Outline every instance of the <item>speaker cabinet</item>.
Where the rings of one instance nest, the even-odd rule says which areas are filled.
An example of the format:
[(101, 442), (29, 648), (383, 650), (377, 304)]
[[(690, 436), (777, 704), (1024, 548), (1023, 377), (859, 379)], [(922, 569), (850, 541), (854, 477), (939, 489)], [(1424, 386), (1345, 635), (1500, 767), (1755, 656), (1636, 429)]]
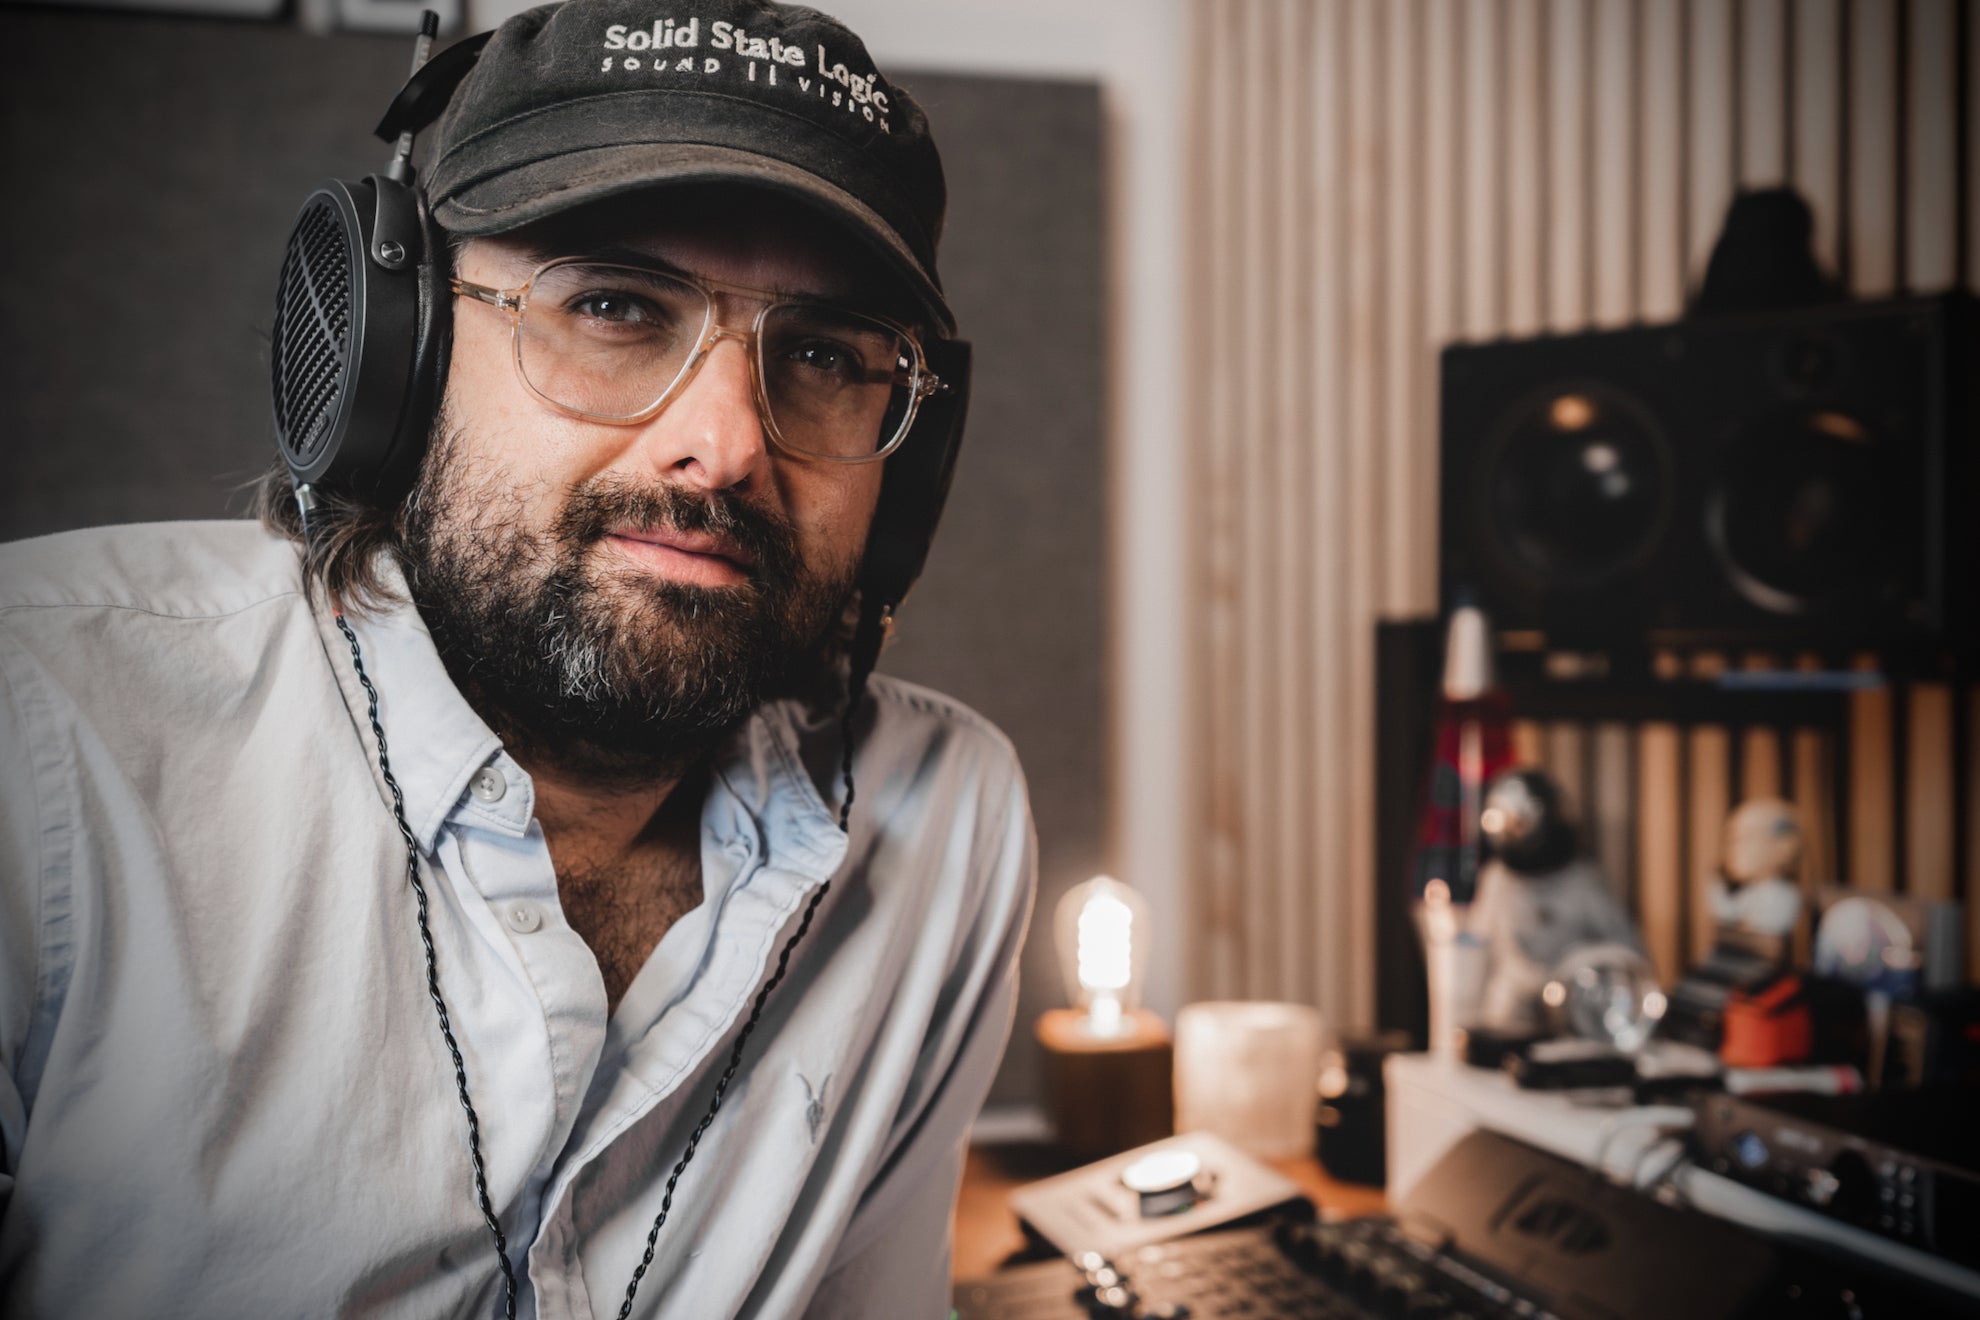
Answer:
[(1671, 645), (1837, 648), (1972, 647), (1976, 549), (1975, 378), (1980, 369), (1971, 299), (1953, 295), (1876, 303), (1851, 303), (1566, 336), (1452, 346), (1442, 354), (1440, 588), (1447, 609), (1455, 587), (1472, 587), (1500, 631), (1539, 631), (1549, 646), (1595, 648)]

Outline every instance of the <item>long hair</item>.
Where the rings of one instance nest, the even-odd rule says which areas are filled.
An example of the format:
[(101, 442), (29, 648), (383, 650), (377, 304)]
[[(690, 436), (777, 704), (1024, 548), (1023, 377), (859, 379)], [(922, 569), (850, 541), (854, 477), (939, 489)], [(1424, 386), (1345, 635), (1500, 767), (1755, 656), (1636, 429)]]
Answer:
[(334, 601), (348, 613), (364, 613), (395, 602), (395, 594), (382, 577), (383, 550), (405, 561), (407, 516), (413, 496), (409, 493), (388, 503), (328, 492), (320, 493), (312, 516), (313, 544), (306, 542), (291, 475), (279, 456), (254, 484), (254, 514), (264, 527), (294, 543), (303, 557), (306, 589), (320, 601)]

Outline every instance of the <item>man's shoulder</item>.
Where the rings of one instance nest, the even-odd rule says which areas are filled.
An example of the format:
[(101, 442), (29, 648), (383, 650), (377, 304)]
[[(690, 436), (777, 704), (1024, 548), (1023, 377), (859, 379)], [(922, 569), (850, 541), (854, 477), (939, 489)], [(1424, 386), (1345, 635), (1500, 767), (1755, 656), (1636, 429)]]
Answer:
[(0, 613), (12, 617), (37, 610), (126, 610), (175, 618), (209, 618), (237, 613), (274, 599), (302, 595), (300, 561), (294, 544), (249, 520), (125, 524), (65, 532), (0, 545)]
[(1016, 762), (1018, 754), (1003, 730), (947, 693), (876, 672), (867, 682), (867, 693), (881, 712), (881, 718), (900, 724), (922, 724), (928, 728), (984, 744)]
[(880, 730), (887, 741), (906, 740), (922, 746), (935, 745), (1005, 765), (1014, 774), (1019, 772), (1015, 748), (1001, 729), (983, 715), (951, 696), (906, 680), (876, 673), (869, 679), (868, 692), (877, 710)]

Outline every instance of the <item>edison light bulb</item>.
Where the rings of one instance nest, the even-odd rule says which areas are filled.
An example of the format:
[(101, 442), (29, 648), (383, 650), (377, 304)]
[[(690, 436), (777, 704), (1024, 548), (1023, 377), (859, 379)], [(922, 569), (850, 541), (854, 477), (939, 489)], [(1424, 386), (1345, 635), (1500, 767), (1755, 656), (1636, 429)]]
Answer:
[(1117, 1037), (1128, 1031), (1127, 1017), (1138, 1008), (1142, 965), (1146, 960), (1147, 906), (1131, 888), (1109, 877), (1099, 876), (1070, 890), (1059, 903), (1055, 926), (1069, 997), (1075, 1007), (1087, 1010), (1082, 1026), (1095, 1037)]

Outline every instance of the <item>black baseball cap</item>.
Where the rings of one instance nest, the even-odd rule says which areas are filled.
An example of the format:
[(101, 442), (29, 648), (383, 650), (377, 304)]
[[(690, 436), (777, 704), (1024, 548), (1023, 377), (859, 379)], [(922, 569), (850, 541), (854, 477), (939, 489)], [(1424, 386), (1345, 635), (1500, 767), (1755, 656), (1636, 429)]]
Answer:
[(956, 330), (935, 263), (947, 196), (941, 162), (920, 105), (875, 70), (860, 39), (840, 22), (812, 8), (763, 0), (569, 0), (519, 13), (496, 30), (439, 123), (426, 187), (434, 220), (452, 234), (471, 237), (503, 233), (585, 204), (661, 185), (725, 182), (766, 188), (797, 199), (839, 221), (897, 271), (946, 334)]

